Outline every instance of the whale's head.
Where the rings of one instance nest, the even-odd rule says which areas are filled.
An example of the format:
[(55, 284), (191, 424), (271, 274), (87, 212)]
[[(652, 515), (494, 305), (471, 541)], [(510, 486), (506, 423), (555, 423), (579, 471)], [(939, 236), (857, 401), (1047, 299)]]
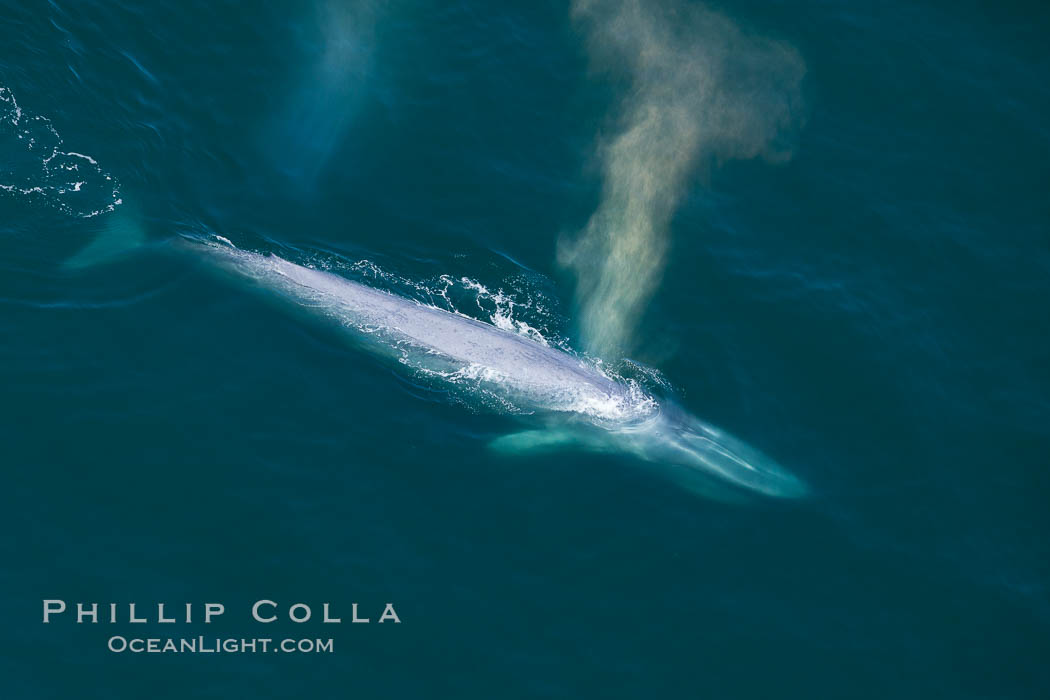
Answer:
[(700, 420), (672, 402), (663, 401), (646, 417), (630, 421), (599, 423), (576, 419), (553, 421), (547, 428), (516, 433), (496, 439), (491, 446), (500, 452), (518, 454), (527, 452), (578, 449), (594, 452), (627, 454), (658, 467), (669, 477), (691, 490), (724, 500), (750, 492), (778, 498), (801, 498), (809, 493), (808, 486), (765, 454), (730, 434)]
[(701, 490), (709, 490), (712, 478), (744, 490), (780, 498), (798, 498), (808, 494), (808, 488), (803, 482), (762, 452), (730, 434), (704, 422), (672, 403), (663, 403), (653, 415), (640, 422), (609, 428), (608, 440), (614, 445), (648, 462), (665, 466), (671, 478)]

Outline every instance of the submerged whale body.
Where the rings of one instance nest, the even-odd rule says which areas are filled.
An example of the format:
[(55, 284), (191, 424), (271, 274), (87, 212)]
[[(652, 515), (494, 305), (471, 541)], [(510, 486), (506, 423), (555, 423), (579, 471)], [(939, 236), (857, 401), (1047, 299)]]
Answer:
[(543, 428), (527, 430), (497, 439), (491, 447), (512, 453), (573, 447), (600, 452), (620, 452), (669, 467), (668, 472), (688, 483), (707, 483), (713, 477), (745, 489), (781, 497), (798, 497), (807, 491), (803, 484), (764, 455), (731, 436), (696, 419), (671, 402), (659, 401), (634, 385), (607, 376), (586, 361), (528, 337), (468, 317), (364, 285), (332, 273), (299, 265), (275, 255), (264, 255), (213, 242), (193, 243), (220, 265), (301, 306), (337, 321), (369, 344), (372, 349), (397, 358), (402, 364), (439, 380), (454, 383), (470, 382), (521, 412), (532, 414), (546, 423)]

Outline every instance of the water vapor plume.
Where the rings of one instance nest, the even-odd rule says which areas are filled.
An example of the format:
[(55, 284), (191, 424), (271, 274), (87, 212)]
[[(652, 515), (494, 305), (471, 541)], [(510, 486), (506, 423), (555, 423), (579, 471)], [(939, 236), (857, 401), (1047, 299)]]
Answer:
[(312, 190), (338, 150), (360, 107), (372, 69), (378, 9), (374, 0), (322, 0), (313, 9), (315, 16), (312, 22), (304, 22), (304, 40), (312, 61), (304, 74), (296, 77), (297, 86), (289, 92), (289, 99), (266, 133), (268, 149), (282, 171), (307, 191)]
[(799, 54), (791, 46), (745, 32), (731, 20), (700, 5), (656, 0), (573, 0), (572, 19), (586, 34), (593, 67), (627, 81), (630, 87), (620, 106), (614, 135), (601, 139), (596, 153), (603, 176), (602, 201), (583, 230), (571, 240), (563, 239), (559, 246), (559, 262), (573, 270), (577, 278), (577, 301), (582, 339), (589, 351), (612, 360), (631, 350), (633, 329), (660, 281), (669, 248), (669, 226), (691, 173), (698, 168), (713, 167), (729, 159), (761, 157), (777, 163), (791, 158), (793, 137), (803, 122), (800, 84), (806, 68)]

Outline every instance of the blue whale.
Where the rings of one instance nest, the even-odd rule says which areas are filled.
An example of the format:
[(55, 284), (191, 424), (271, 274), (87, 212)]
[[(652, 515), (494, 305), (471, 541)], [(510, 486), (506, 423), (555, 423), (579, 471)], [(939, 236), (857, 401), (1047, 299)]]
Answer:
[(356, 282), (336, 274), (300, 265), (272, 254), (265, 255), (236, 248), (224, 240), (188, 243), (221, 267), (318, 315), (335, 320), (374, 351), (388, 355), (410, 370), (443, 382), (471, 385), (499, 399), (541, 425), (495, 439), (490, 445), (504, 454), (575, 448), (596, 452), (623, 453), (663, 467), (667, 473), (698, 491), (711, 492), (712, 482), (732, 485), (731, 492), (752, 491), (775, 497), (799, 497), (808, 493), (805, 485), (762, 453), (730, 435), (695, 418), (672, 401), (656, 398), (634, 384), (609, 376), (588, 361), (515, 332)]

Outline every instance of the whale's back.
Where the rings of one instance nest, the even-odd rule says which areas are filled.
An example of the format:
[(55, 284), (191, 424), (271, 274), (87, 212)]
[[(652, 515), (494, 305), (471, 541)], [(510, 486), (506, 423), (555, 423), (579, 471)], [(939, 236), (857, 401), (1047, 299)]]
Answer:
[(233, 269), (303, 305), (332, 318), (381, 345), (398, 352), (403, 361), (418, 368), (440, 367), (450, 378), (475, 380), (513, 398), (526, 410), (575, 411), (613, 416), (628, 409), (625, 387), (578, 358), (537, 341), (487, 323), (368, 286), (325, 271), (309, 268), (273, 255), (266, 256), (233, 248), (209, 246)]

